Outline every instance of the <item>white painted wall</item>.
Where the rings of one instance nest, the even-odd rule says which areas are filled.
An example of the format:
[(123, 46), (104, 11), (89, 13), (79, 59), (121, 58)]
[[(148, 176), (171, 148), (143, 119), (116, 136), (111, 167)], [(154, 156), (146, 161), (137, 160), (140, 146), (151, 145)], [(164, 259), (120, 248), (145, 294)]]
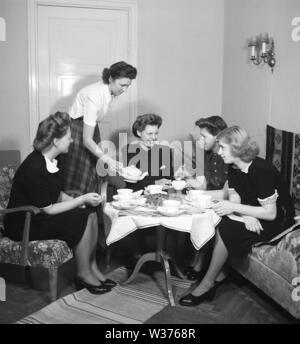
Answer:
[[(187, 137), (193, 126), (197, 117), (221, 113), (223, 44), (223, 2), (219, 0), (138, 0), (138, 113), (155, 112), (163, 116), (164, 122), (161, 131), (161, 137), (170, 140)], [(7, 30), (7, 42), (0, 42), (0, 149), (21, 149), (22, 160), (27, 154), (27, 148), (30, 144), (29, 134), (27, 38), (27, 17), (26, 0), (0, 0), (0, 16), (6, 20)]]
[(6, 41), (0, 41), (0, 150), (13, 149), (17, 149), (21, 151), (22, 158), (24, 158), (30, 144), (29, 139), (29, 119), (28, 76), (28, 64), (27, 41), (27, 14), (26, 1), (20, 0), (0, 0), (0, 17), (4, 18), (6, 22)]
[[(295, 27), (291, 25), (292, 19), (300, 15), (300, 0), (295, 0), (225, 0), (224, 47), (223, 101), (222, 110), (224, 115), (230, 124), (242, 125), (259, 144), (261, 148), (261, 155), (265, 156), (265, 125), (270, 124), (280, 129), (300, 133), (300, 104), (299, 100), (300, 84), (300, 41), (295, 42), (292, 38), (292, 32)], [(260, 67), (253, 67), (249, 65), (248, 56), (247, 39), (264, 32), (268, 32), (275, 40), (276, 64), (273, 75), (268, 66)]]
[(139, 114), (150, 112), (155, 112), (163, 116), (164, 120), (160, 136), (169, 140), (186, 137), (193, 127), (196, 119), (203, 116), (221, 113), (223, 48), (223, 0), (138, 0), (139, 19), (138, 24), (138, 96), (139, 100), (138, 109)]

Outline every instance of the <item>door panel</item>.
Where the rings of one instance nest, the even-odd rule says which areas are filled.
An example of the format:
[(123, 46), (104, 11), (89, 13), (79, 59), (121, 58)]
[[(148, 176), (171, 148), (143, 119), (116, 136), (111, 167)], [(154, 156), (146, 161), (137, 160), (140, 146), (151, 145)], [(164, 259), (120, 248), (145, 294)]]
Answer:
[[(38, 89), (39, 115), (41, 120), (57, 110), (68, 111), (75, 95), (81, 88), (100, 79), (103, 68), (107, 67), (117, 61), (124, 60), (129, 62), (130, 55), (129, 50), (128, 15), (126, 11), (120, 10), (113, 10), (81, 8), (48, 6), (38, 6), (38, 34), (37, 38), (38, 72)], [(101, 139), (111, 139), (122, 128), (129, 131), (131, 124), (132, 104), (133, 97), (130, 87), (127, 95), (122, 95), (113, 108), (110, 116), (107, 116), (101, 125)]]

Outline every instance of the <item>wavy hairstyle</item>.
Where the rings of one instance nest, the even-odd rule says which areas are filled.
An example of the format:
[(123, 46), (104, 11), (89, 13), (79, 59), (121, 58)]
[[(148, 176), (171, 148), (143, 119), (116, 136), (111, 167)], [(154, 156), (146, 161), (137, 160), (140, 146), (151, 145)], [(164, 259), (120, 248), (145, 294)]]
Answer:
[(245, 162), (249, 162), (253, 160), (259, 153), (259, 147), (255, 141), (251, 141), (249, 136), (247, 132), (242, 128), (238, 126), (232, 126), (225, 129), (218, 134), (216, 140), (221, 141), (225, 143), (230, 145), (232, 154), (233, 156), (238, 157)]
[(210, 117), (198, 119), (195, 123), (195, 125), (202, 129), (206, 128), (205, 129), (212, 135), (215, 136), (220, 132), (226, 128), (227, 128), (227, 125), (223, 118), (219, 116), (210, 116)]
[(159, 115), (153, 114), (144, 114), (138, 116), (132, 126), (132, 131), (134, 135), (135, 136), (139, 138), (140, 137), (137, 132), (139, 131), (141, 132), (145, 129), (147, 125), (156, 125), (159, 129), (162, 124), (162, 119)]
[(45, 148), (50, 147), (53, 142), (54, 138), (60, 138), (64, 136), (67, 132), (70, 127), (71, 120), (69, 114), (65, 112), (59, 112), (59, 111), (54, 114), (52, 114), (45, 119), (39, 123), (35, 139), (34, 138), (33, 146), (36, 151), (43, 151)]
[(109, 78), (111, 77), (113, 80), (121, 78), (128, 78), (132, 80), (136, 78), (137, 74), (137, 69), (131, 65), (123, 61), (121, 61), (111, 65), (109, 68), (104, 68), (102, 73), (102, 77), (103, 83), (108, 84), (109, 84)]

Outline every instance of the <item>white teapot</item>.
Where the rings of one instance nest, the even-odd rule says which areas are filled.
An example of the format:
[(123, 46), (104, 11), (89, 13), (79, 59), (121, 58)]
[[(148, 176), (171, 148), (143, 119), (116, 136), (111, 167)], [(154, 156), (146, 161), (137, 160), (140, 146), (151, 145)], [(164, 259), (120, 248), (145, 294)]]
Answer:
[(137, 178), (141, 176), (142, 175), (142, 171), (135, 167), (136, 166), (130, 165), (132, 166), (124, 167), (123, 168), (122, 167), (121, 174), (132, 178)]

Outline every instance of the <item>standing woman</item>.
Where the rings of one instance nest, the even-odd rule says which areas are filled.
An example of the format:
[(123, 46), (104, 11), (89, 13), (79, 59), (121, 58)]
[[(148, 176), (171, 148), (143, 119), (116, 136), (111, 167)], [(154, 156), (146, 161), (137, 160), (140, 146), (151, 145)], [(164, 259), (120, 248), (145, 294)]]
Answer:
[(96, 163), (99, 158), (108, 165), (112, 171), (118, 171), (123, 165), (105, 154), (99, 146), (100, 138), (99, 126), (103, 118), (107, 113), (114, 99), (126, 91), (131, 84), (132, 80), (136, 78), (137, 72), (136, 68), (122, 61), (120, 61), (103, 70), (102, 75), (102, 81), (87, 86), (80, 90), (76, 96), (69, 112), (71, 119), (71, 131), (73, 142), (70, 146), (69, 152), (62, 160), (64, 172), (64, 190), (77, 190), (83, 193), (97, 191), (98, 183), (98, 177), (96, 171)]
[[(195, 306), (206, 300), (212, 300), (216, 289), (220, 282), (219, 278), (222, 274), (223, 267), (228, 258), (232, 258), (242, 260), (246, 258), (253, 244), (270, 240), (294, 224), (295, 209), (287, 187), (275, 166), (258, 156), (258, 148), (255, 142), (251, 142), (247, 132), (238, 126), (232, 126), (219, 133), (217, 137), (219, 144), (219, 154), (226, 164), (231, 164), (228, 170), (229, 200), (220, 201), (213, 206), (214, 211), (222, 218), (217, 228), (212, 255), (208, 269), (204, 277), (196, 288), (189, 294), (180, 299), (180, 304), (184, 306)], [(233, 220), (228, 217), (232, 213), (240, 214), (242, 222)]]
[[(99, 270), (96, 261), (96, 247), (98, 232), (98, 222), (95, 209), (102, 201), (101, 196), (96, 193), (87, 193), (75, 198), (70, 197), (62, 191), (63, 182), (62, 171), (57, 165), (57, 155), (67, 153), (69, 146), (72, 141), (70, 129), (70, 119), (68, 113), (57, 112), (45, 119), (39, 125), (34, 143), (34, 149), (19, 167), (14, 177), (8, 208), (20, 207), (30, 204), (40, 209), (40, 213), (32, 217), (29, 237), (29, 241), (57, 239), (64, 240), (74, 252), (77, 265), (77, 272), (76, 285), (77, 289), (87, 288), (91, 293), (98, 294), (108, 292), (117, 283), (107, 279)], [(6, 235), (16, 241), (22, 240), (24, 214), (19, 213), (15, 214), (7, 214), (4, 219), (5, 231)]]

